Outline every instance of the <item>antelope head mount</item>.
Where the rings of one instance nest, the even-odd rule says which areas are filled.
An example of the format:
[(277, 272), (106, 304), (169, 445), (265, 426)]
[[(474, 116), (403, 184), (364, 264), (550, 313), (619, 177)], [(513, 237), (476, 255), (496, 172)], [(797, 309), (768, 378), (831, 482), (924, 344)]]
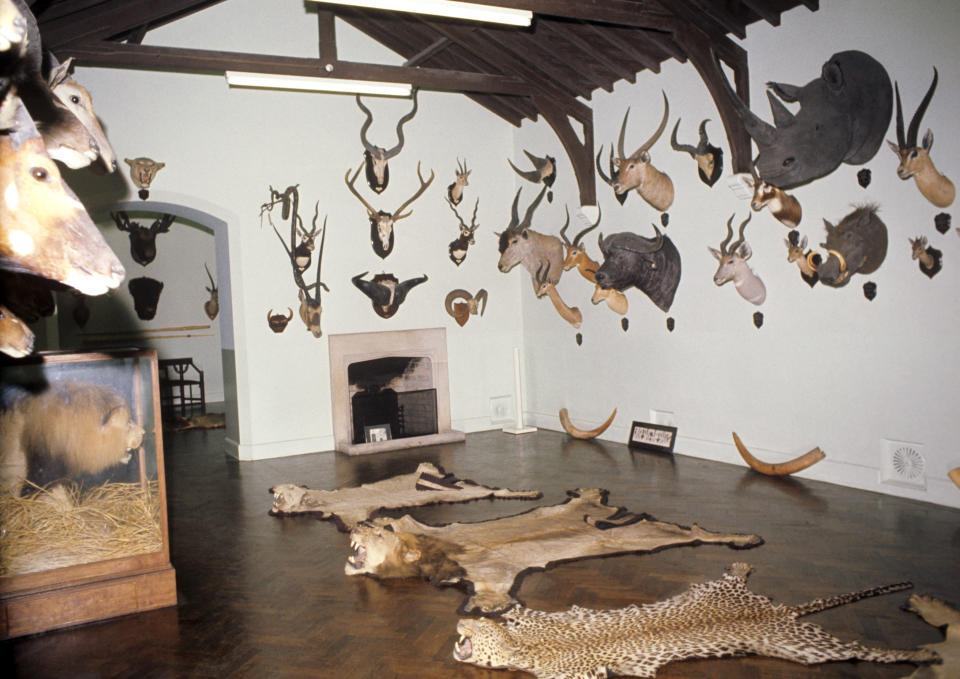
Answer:
[(411, 215), (413, 211), (403, 212), (406, 208), (416, 200), (427, 189), (436, 176), (432, 170), (429, 180), (424, 181), (421, 172), (421, 166), (418, 161), (417, 172), (420, 186), (409, 199), (404, 202), (392, 213), (374, 209), (359, 193), (354, 185), (362, 167), (361, 165), (350, 179), (349, 169), (345, 176), (345, 181), (352, 194), (363, 204), (367, 211), (370, 222), (370, 239), (374, 252), (383, 259), (391, 253), (394, 245), (394, 226), (396, 222)]
[(887, 142), (899, 159), (897, 174), (903, 181), (913, 177), (917, 187), (925, 198), (938, 207), (946, 207), (953, 203), (955, 196), (955, 187), (949, 179), (937, 171), (929, 154), (932, 149), (933, 139), (932, 130), (928, 129), (922, 140), (921, 146), (917, 146), (917, 137), (921, 120), (932, 98), (938, 82), (938, 72), (934, 67), (934, 76), (930, 86), (911, 120), (906, 136), (904, 134), (903, 115), (898, 83), (895, 83), (896, 121), (897, 143)]
[(702, 182), (712, 187), (722, 174), (722, 149), (710, 144), (706, 132), (706, 125), (710, 119), (704, 119), (699, 125), (699, 141), (697, 146), (686, 144), (680, 144), (677, 139), (677, 134), (680, 123), (679, 117), (671, 134), (671, 147), (676, 151), (688, 153), (697, 163), (699, 176)]
[(459, 205), (463, 197), (463, 190), (468, 184), (468, 179), (469, 175), (472, 171), (467, 169), (465, 158), (462, 164), (457, 158), (457, 169), (455, 174), (456, 178), (454, 182), (447, 187), (447, 197), (454, 206)]
[(560, 316), (574, 327), (579, 328), (582, 322), (582, 314), (578, 307), (568, 307), (561, 298), (553, 282), (549, 280), (550, 264), (542, 265), (535, 273), (535, 280), (538, 287), (536, 294), (537, 297), (548, 296)]
[(808, 241), (807, 236), (800, 237), (796, 230), (792, 230), (784, 241), (787, 249), (787, 262), (796, 262), (801, 274), (802, 279), (812, 288), (819, 279), (817, 268), (821, 256), (807, 248)]
[(619, 134), (617, 151), (618, 156), (614, 161), (612, 147), (610, 164), (612, 172), (610, 177), (605, 174), (600, 164), (600, 159), (603, 150), (602, 145), (596, 159), (596, 167), (601, 178), (612, 187), (618, 199), (622, 204), (629, 190), (636, 190), (646, 202), (660, 212), (667, 210), (673, 202), (675, 188), (669, 177), (652, 166), (649, 150), (660, 137), (665, 128), (669, 113), (669, 104), (664, 92), (664, 111), (662, 119), (657, 129), (650, 138), (628, 157), (625, 153), (624, 148), (625, 132), (630, 109), (625, 114)]
[(752, 255), (752, 250), (744, 238), (744, 233), (746, 226), (752, 217), (752, 213), (748, 213), (748, 217), (739, 226), (738, 239), (727, 247), (733, 235), (732, 224), (735, 215), (731, 215), (727, 223), (727, 235), (720, 245), (720, 249), (707, 248), (719, 263), (718, 268), (713, 278), (714, 283), (718, 286), (722, 285), (732, 280), (738, 292), (744, 299), (753, 304), (758, 305), (762, 304), (765, 299), (765, 287), (761, 279), (752, 272), (747, 262)]
[[(508, 157), (508, 162), (513, 169), (519, 176), (528, 181), (535, 183), (542, 183), (549, 188), (554, 184), (556, 177), (556, 158), (546, 155), (541, 158), (532, 154), (528, 151), (524, 149), (524, 153), (533, 165), (533, 170), (521, 171)], [(548, 202), (552, 201), (552, 192), (548, 192)]]
[(473, 245), (475, 242), (474, 234), (479, 226), (476, 221), (479, 198), (476, 199), (471, 221), (469, 227), (464, 221), (454, 206), (454, 203), (448, 199), (447, 202), (451, 209), (457, 217), (459, 224), (459, 234), (458, 238), (450, 242), (448, 248), (450, 259), (458, 266), (463, 262), (466, 256), (469, 245)]
[(595, 274), (600, 264), (592, 259), (586, 254), (586, 248), (583, 242), (583, 237), (598, 227), (601, 220), (601, 213), (598, 205), (598, 215), (595, 223), (588, 226), (577, 234), (571, 242), (565, 235), (566, 230), (569, 226), (569, 211), (565, 207), (566, 215), (565, 225), (560, 229), (560, 236), (564, 244), (565, 256), (562, 269), (569, 270), (576, 266), (580, 274), (590, 282), (595, 283)]
[(928, 245), (928, 241), (926, 236), (920, 236), (915, 239), (909, 237), (913, 260), (918, 260), (919, 267), (922, 272), (931, 278), (942, 269), (942, 252), (939, 250)]
[(413, 107), (411, 111), (399, 119), (396, 127), (397, 143), (394, 147), (388, 149), (374, 145), (367, 138), (367, 132), (373, 121), (373, 113), (362, 103), (359, 93), (356, 97), (357, 106), (366, 114), (366, 119), (360, 131), (361, 142), (364, 148), (364, 163), (366, 180), (371, 189), (378, 194), (383, 192), (387, 187), (389, 180), (389, 172), (388, 161), (398, 155), (404, 144), (403, 125), (414, 117), (418, 109), (417, 90), (413, 91)]
[(205, 262), (205, 268), (211, 286), (205, 288), (211, 297), (204, 304), (204, 311), (210, 320), (214, 320), (217, 316), (219, 312), (219, 302), (218, 287)]

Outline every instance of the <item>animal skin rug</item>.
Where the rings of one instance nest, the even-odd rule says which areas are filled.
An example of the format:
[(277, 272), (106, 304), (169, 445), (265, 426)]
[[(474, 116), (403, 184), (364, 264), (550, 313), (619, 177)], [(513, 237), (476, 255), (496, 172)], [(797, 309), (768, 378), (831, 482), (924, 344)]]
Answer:
[(675, 597), (658, 602), (612, 610), (593, 610), (575, 606), (567, 610), (553, 613), (518, 607), (503, 615), (501, 623), (488, 619), (460, 619), (457, 628), (460, 638), (453, 651), (455, 660), (493, 668), (523, 670), (541, 679), (597, 679), (621, 675), (650, 678), (665, 664), (691, 658), (714, 658), (757, 654), (807, 664), (854, 659), (882, 662), (934, 663), (939, 657), (932, 650), (892, 650), (866, 647), (855, 641), (845, 643), (814, 624), (797, 621), (799, 617), (872, 596), (903, 590), (913, 585), (904, 583), (811, 601), (794, 607), (778, 604), (747, 589), (746, 578), (752, 568), (746, 563), (734, 563), (722, 579), (693, 585)]
[(519, 588), (521, 576), (533, 569), (544, 569), (559, 562), (586, 558), (652, 551), (672, 546), (708, 543), (726, 544), (736, 548), (754, 547), (764, 542), (758, 535), (714, 533), (694, 525), (690, 528), (658, 521), (645, 514), (637, 514), (606, 504), (606, 492), (596, 488), (567, 491), (570, 496), (566, 502), (495, 520), (471, 523), (454, 523), (443, 526), (425, 525), (406, 515), (398, 519), (380, 518), (360, 524), (351, 532), (351, 544), (355, 551), (347, 560), (345, 571), (347, 575), (367, 574), (379, 578), (423, 577), (438, 585), (466, 583), (471, 587), (471, 595), (460, 611), (502, 612), (518, 602), (512, 596)]
[(916, 594), (910, 597), (906, 609), (919, 615), (928, 624), (938, 627), (946, 626), (944, 642), (923, 645), (920, 647), (937, 653), (942, 658), (942, 664), (919, 668), (904, 679), (955, 679), (960, 676), (960, 611), (935, 598)]
[(321, 519), (334, 521), (342, 532), (349, 532), (359, 523), (371, 517), (379, 510), (447, 503), (458, 503), (487, 498), (522, 499), (539, 499), (543, 494), (534, 490), (512, 490), (484, 486), (468, 480), (462, 480), (429, 462), (422, 462), (414, 473), (392, 477), (381, 481), (356, 487), (333, 490), (314, 490), (292, 484), (281, 484), (270, 488), (274, 501), (269, 513), (274, 516), (286, 516), (298, 514), (311, 514)]

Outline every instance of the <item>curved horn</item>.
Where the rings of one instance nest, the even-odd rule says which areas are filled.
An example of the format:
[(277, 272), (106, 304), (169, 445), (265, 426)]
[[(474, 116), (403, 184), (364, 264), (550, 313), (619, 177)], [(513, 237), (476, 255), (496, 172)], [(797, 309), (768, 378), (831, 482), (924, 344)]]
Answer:
[(949, 478), (960, 488), (960, 467), (957, 467), (948, 472)]
[(738, 234), (738, 238), (729, 248), (728, 252), (732, 253), (736, 251), (744, 241), (744, 232), (746, 227), (748, 223), (752, 217), (752, 212), (748, 212), (748, 217), (743, 221), (739, 227)]
[(488, 294), (485, 289), (480, 289), (474, 297), (476, 303), (479, 310), (479, 315), (483, 315), (485, 311), (486, 303), (487, 305)]
[(211, 292), (217, 289), (217, 287), (215, 282), (212, 276), (206, 263), (205, 264), (205, 269), (208, 275), (208, 277), (210, 281), (212, 289)]
[(508, 157), (508, 162), (515, 172), (525, 180), (536, 183), (540, 181), (540, 173), (539, 169), (535, 169), (528, 171), (521, 171)]
[[(611, 177), (606, 175), (603, 170), (600, 161), (603, 149), (603, 145), (601, 145), (596, 157), (596, 167), (598, 174), (603, 181), (607, 184), (612, 186), (613, 182)], [(611, 145), (611, 160), (613, 153), (613, 148)]]
[(548, 187), (544, 185), (537, 197), (534, 200), (528, 207), (525, 213), (523, 220), (519, 225), (521, 231), (527, 229), (530, 225), (534, 211), (535, 211), (542, 199)]
[(591, 430), (582, 430), (575, 427), (571, 422), (566, 408), (561, 408), (559, 412), (559, 416), (561, 424), (566, 432), (573, 437), (579, 439), (591, 439), (603, 433), (612, 423), (617, 413), (616, 408), (604, 423), (597, 427)]
[[(662, 233), (655, 224), (651, 224), (655, 228), (656, 238), (650, 245), (645, 244), (642, 248), (622, 246), (617, 246), (619, 248), (629, 252), (640, 254), (648, 254), (659, 251), (663, 247), (664, 241), (664, 237)], [(640, 237), (643, 241), (648, 240), (644, 237)]]
[(573, 246), (578, 246), (581, 242), (583, 237), (588, 233), (594, 229), (598, 227), (601, 220), (602, 212), (600, 207), (598, 203), (598, 219), (593, 225), (589, 226), (576, 235), (573, 241)]
[(286, 318), (287, 322), (289, 322), (293, 317), (293, 312), (292, 308), (288, 306), (288, 314)]
[(923, 116), (932, 98), (938, 82), (938, 71), (934, 66), (934, 77), (928, 90), (917, 109), (912, 119), (908, 129), (906, 139), (908, 147), (915, 147), (917, 143), (917, 138), (919, 126)]
[(618, 151), (619, 158), (623, 159), (627, 157), (624, 151), (624, 141), (626, 125), (630, 110), (629, 106), (623, 119), (618, 138), (617, 153)]
[(511, 209), (511, 220), (505, 232), (512, 233), (517, 232), (519, 224), (518, 206), (519, 198), (523, 187), (517, 189), (518, 190), (513, 201)]
[(273, 317), (273, 310), (274, 309), (270, 308), (267, 313), (267, 318), (268, 324), (271, 320), (272, 315)]
[(896, 131), (898, 146), (900, 150), (907, 148), (904, 130), (902, 107), (901, 100), (898, 87), (898, 83), (895, 82), (896, 123)]
[(706, 124), (711, 121), (709, 119), (705, 119), (700, 123), (699, 130), (699, 135), (698, 150), (700, 146), (705, 150), (709, 143), (706, 130)]
[(563, 242), (567, 246), (572, 247), (574, 244), (566, 237), (565, 232), (569, 225), (569, 212), (568, 208), (565, 203), (565, 222), (564, 226), (560, 230), (559, 234)]
[(807, 264), (810, 268), (812, 270), (816, 272), (818, 267), (817, 263), (815, 262), (815, 258), (818, 253), (811, 251), (807, 256)]
[[(665, 92), (662, 91), (664, 102), (664, 111), (662, 119), (657, 129), (650, 138), (633, 153), (631, 157), (635, 158), (639, 157), (641, 153), (645, 152), (658, 140), (665, 128), (667, 123), (669, 112), (669, 104)], [(621, 134), (621, 141), (622, 139), (622, 132)]]
[(456, 319), (458, 318), (453, 308), (453, 302), (458, 299), (462, 299), (466, 302), (468, 302), (472, 299), (472, 295), (465, 290), (461, 289), (455, 289), (447, 294), (444, 304), (447, 314)]
[(732, 222), (735, 216), (735, 212), (728, 220), (726, 225), (727, 231), (726, 236), (720, 245), (720, 252), (722, 256), (728, 254), (727, 245), (732, 238), (733, 234), (732, 226)]
[(401, 150), (404, 144), (404, 138), (402, 129), (403, 125), (413, 118), (417, 112), (418, 108), (418, 89), (414, 89), (413, 94), (413, 107), (411, 111), (399, 119), (397, 124), (396, 131), (398, 139), (398, 144), (391, 149), (384, 152), (384, 158), (390, 159), (397, 155)]
[(756, 471), (766, 475), (775, 476), (788, 475), (802, 470), (825, 458), (825, 454), (817, 447), (798, 457), (782, 463), (765, 463), (754, 457), (746, 448), (736, 433), (732, 432), (733, 439), (740, 454), (750, 467)]
[(366, 115), (366, 119), (361, 128), (360, 134), (361, 142), (365, 150), (373, 154), (376, 152), (376, 147), (367, 140), (366, 135), (367, 131), (372, 123), (373, 119), (372, 112), (362, 103), (359, 93), (356, 96), (356, 102), (359, 107)]
[(695, 156), (697, 149), (691, 145), (687, 144), (680, 144), (677, 139), (677, 134), (681, 118), (678, 118), (677, 122), (674, 127), (671, 136), (671, 147), (676, 151), (686, 152), (692, 156)]

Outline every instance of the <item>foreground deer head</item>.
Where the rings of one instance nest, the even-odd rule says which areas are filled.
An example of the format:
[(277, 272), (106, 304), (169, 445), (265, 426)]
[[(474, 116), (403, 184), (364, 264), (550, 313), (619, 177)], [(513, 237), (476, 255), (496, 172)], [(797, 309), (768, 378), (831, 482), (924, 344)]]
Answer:
[(92, 97), (89, 92), (70, 76), (73, 58), (69, 58), (60, 65), (54, 61), (47, 83), (57, 101), (69, 115), (58, 115), (55, 120), (44, 124), (41, 130), (51, 156), (73, 169), (87, 166), (99, 159), (107, 172), (115, 171), (118, 165), (116, 155), (93, 109)]
[(549, 264), (545, 264), (545, 269), (543, 265), (536, 271), (535, 278), (537, 286), (536, 297), (548, 296), (558, 313), (569, 323), (574, 327), (579, 328), (582, 322), (582, 314), (577, 307), (571, 308), (564, 303), (554, 285), (549, 279)]
[(460, 159), (457, 159), (457, 164), (456, 177), (455, 182), (447, 186), (447, 197), (454, 206), (459, 205), (463, 196), (463, 190), (468, 184), (468, 178), (471, 171), (467, 169), (465, 159), (461, 165)]
[(590, 282), (595, 283), (595, 274), (600, 264), (586, 255), (586, 248), (582, 241), (584, 236), (599, 226), (601, 219), (601, 214), (598, 207), (598, 217), (596, 222), (584, 229), (575, 236), (572, 242), (566, 237), (565, 232), (569, 225), (569, 212), (566, 208), (566, 221), (560, 232), (560, 236), (563, 242), (565, 250), (565, 258), (563, 264), (563, 270), (569, 270), (576, 266), (580, 274)]
[(414, 117), (418, 109), (417, 90), (413, 91), (413, 109), (398, 121), (396, 128), (398, 143), (389, 150), (375, 145), (368, 141), (366, 134), (373, 121), (373, 113), (362, 103), (359, 93), (356, 97), (357, 106), (367, 115), (360, 132), (361, 141), (364, 148), (364, 163), (366, 180), (371, 189), (377, 193), (382, 193), (387, 187), (389, 180), (389, 174), (388, 161), (400, 153), (404, 144), (403, 125)]
[(217, 316), (219, 312), (219, 302), (218, 289), (210, 271), (205, 262), (205, 269), (210, 282), (210, 287), (205, 287), (211, 298), (204, 303), (204, 311), (210, 320), (214, 320)]
[(174, 214), (163, 214), (155, 220), (150, 227), (143, 227), (139, 223), (130, 221), (126, 212), (120, 211), (111, 214), (119, 230), (129, 233), (131, 257), (138, 263), (145, 266), (152, 262), (157, 254), (156, 238), (159, 233), (167, 233), (175, 218)]
[(714, 185), (722, 173), (722, 149), (715, 146), (710, 145), (706, 131), (706, 124), (710, 121), (704, 118), (699, 127), (699, 141), (696, 147), (688, 144), (680, 144), (677, 139), (677, 134), (680, 123), (679, 117), (671, 134), (671, 146), (675, 151), (686, 152), (697, 162), (699, 178), (710, 187)]
[(659, 211), (666, 211), (673, 202), (674, 194), (673, 184), (669, 177), (652, 166), (649, 150), (661, 135), (665, 128), (669, 113), (669, 104), (664, 92), (664, 110), (662, 120), (653, 135), (632, 154), (627, 156), (624, 150), (624, 140), (627, 121), (630, 111), (628, 107), (622, 123), (617, 146), (618, 159), (613, 160), (613, 151), (611, 147), (611, 167), (616, 169), (612, 177), (605, 175), (600, 165), (600, 158), (602, 154), (602, 145), (596, 159), (597, 170), (602, 179), (612, 187), (621, 204), (630, 190), (636, 190), (646, 202)]
[(897, 144), (887, 142), (899, 159), (897, 174), (903, 181), (913, 177), (917, 187), (925, 198), (938, 207), (946, 207), (953, 203), (955, 196), (955, 187), (949, 179), (937, 171), (929, 154), (932, 149), (933, 133), (929, 128), (923, 138), (921, 147), (917, 147), (917, 136), (921, 120), (932, 98), (938, 82), (938, 72), (934, 67), (934, 76), (930, 86), (911, 120), (906, 136), (904, 134), (902, 106), (897, 82), (895, 87)]
[(727, 250), (727, 245), (732, 237), (732, 222), (735, 215), (731, 215), (727, 223), (727, 235), (720, 245), (720, 249), (708, 248), (711, 253), (719, 262), (718, 268), (713, 278), (714, 283), (718, 286), (732, 280), (738, 292), (744, 299), (753, 304), (758, 305), (762, 304), (765, 299), (765, 287), (761, 279), (753, 273), (747, 263), (752, 255), (752, 250), (749, 245), (744, 239), (744, 231), (753, 214), (748, 214), (747, 219), (742, 222), (739, 228), (738, 238)]
[(458, 266), (463, 262), (466, 256), (469, 245), (475, 244), (474, 234), (479, 226), (476, 221), (479, 198), (476, 199), (470, 226), (465, 223), (460, 215), (457, 211), (452, 201), (448, 199), (447, 203), (458, 219), (459, 225), (459, 237), (449, 243), (448, 248), (450, 259)]
[(345, 176), (345, 181), (352, 194), (363, 204), (367, 211), (370, 222), (370, 236), (371, 244), (375, 253), (383, 259), (392, 252), (394, 244), (394, 224), (398, 221), (411, 215), (413, 210), (404, 213), (403, 211), (418, 198), (427, 189), (434, 179), (435, 175), (432, 169), (430, 178), (424, 182), (421, 172), (421, 166), (418, 161), (417, 172), (420, 186), (413, 195), (392, 213), (388, 213), (374, 209), (358, 192), (355, 187), (356, 180), (359, 175), (361, 168), (357, 169), (351, 179), (349, 169)]

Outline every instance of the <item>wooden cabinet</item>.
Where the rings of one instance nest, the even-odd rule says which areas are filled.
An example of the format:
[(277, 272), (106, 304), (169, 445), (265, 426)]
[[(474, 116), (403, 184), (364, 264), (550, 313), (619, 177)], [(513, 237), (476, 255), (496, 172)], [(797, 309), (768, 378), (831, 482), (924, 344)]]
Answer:
[(53, 353), (0, 361), (0, 478), (3, 482), (0, 512), (0, 638), (9, 638), (177, 604), (175, 573), (170, 561), (156, 350), (127, 350), (98, 353)]

